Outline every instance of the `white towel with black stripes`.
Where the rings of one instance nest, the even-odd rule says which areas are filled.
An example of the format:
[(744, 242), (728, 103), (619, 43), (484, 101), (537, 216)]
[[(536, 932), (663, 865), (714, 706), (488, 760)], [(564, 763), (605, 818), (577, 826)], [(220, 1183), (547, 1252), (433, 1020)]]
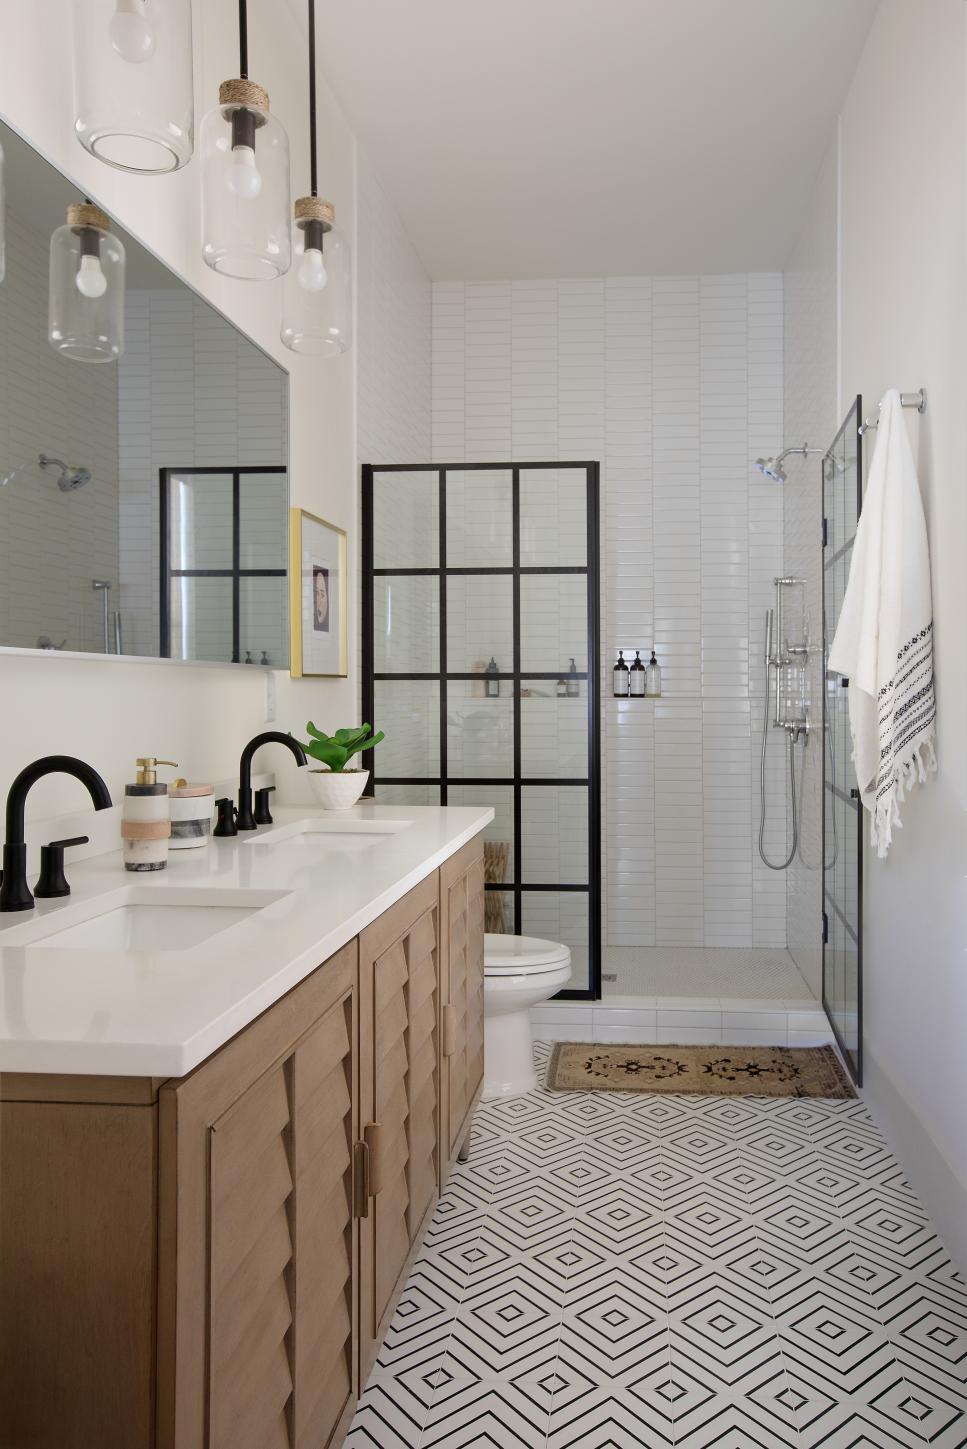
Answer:
[(871, 839), (880, 859), (887, 855), (895, 827), (901, 826), (900, 807), (910, 789), (936, 770), (936, 714), (933, 672), (933, 626), (929, 555), (925, 520), (915, 464), (898, 391), (890, 389), (881, 400), (876, 445), (853, 549), (847, 588), (828, 661), (829, 669), (848, 678), (853, 758), (863, 806), (871, 813)]

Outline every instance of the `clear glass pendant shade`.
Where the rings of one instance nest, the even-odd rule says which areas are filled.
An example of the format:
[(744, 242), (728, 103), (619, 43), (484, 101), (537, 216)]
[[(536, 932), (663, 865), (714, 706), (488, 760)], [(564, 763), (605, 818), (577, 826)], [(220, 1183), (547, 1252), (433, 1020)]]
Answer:
[[(296, 206), (297, 217), (293, 230), (293, 248), (292, 265), (284, 283), (281, 341), (292, 350), (307, 355), (335, 356), (351, 347), (353, 318), (351, 252), (348, 241), (332, 221), (333, 211), (330, 204), (304, 197)], [(300, 208), (311, 209), (315, 206), (324, 209), (327, 220), (306, 220), (298, 215)]]
[(57, 229), (51, 237), (49, 285), (49, 339), (51, 346), (65, 357), (82, 362), (113, 362), (124, 352), (125, 251), (123, 245), (108, 229), (108, 218), (97, 208), (87, 203), (69, 207), (67, 224)]
[(191, 159), (193, 148), (193, 98), (191, 0), (73, 0), (74, 50), (75, 132), (84, 148), (109, 165), (132, 172), (155, 174), (177, 170)]
[(241, 80), (222, 83), (219, 105), (206, 114), (201, 124), (203, 257), (208, 266), (225, 275), (250, 280), (272, 280), (289, 270), (291, 253), (290, 238), (289, 146), (284, 126), (269, 112), (267, 93), (249, 81)]

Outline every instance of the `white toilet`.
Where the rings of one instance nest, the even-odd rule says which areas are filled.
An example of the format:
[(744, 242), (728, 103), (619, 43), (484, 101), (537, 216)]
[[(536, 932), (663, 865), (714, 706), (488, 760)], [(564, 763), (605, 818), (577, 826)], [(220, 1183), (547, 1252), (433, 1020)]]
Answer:
[(489, 1100), (520, 1095), (536, 1087), (529, 1008), (550, 998), (567, 984), (571, 976), (571, 955), (567, 945), (531, 937), (487, 933), (485, 937), (484, 955), (485, 1039), (485, 1075), (483, 1099)]

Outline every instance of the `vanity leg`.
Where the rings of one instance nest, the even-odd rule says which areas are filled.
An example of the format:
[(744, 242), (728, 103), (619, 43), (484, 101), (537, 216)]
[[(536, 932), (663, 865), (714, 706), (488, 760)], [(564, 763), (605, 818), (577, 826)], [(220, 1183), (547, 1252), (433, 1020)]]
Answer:
[(457, 1162), (463, 1164), (467, 1162), (470, 1156), (470, 1149), (471, 1135), (469, 1132), (457, 1154)]

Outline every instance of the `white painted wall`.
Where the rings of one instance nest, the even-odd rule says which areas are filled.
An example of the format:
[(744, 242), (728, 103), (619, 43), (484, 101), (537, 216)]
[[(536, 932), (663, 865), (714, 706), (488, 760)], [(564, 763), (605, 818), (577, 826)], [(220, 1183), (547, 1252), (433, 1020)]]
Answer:
[[(839, 425), (837, 387), (838, 314), (837, 309), (838, 148), (835, 138), (828, 150), (805, 209), (801, 232), (784, 270), (784, 379), (783, 446), (826, 447)], [(820, 544), (822, 497), (821, 457), (789, 458), (784, 465), (789, 480), (783, 488), (783, 574), (806, 579), (803, 595), (791, 595), (793, 630), (803, 626), (796, 601), (802, 596), (809, 620), (810, 642), (821, 648), (810, 657), (807, 675), (807, 707), (813, 723), (822, 724), (822, 570)], [(796, 754), (801, 783), (799, 851), (786, 873), (787, 945), (817, 998), (821, 996), (822, 974), (821, 913), (822, 909), (821, 828), (822, 737), (817, 728), (803, 754)], [(788, 847), (792, 845), (790, 820)]]
[[(355, 532), (356, 502), (353, 352), (334, 360), (299, 359), (279, 342), (280, 284), (256, 285), (219, 277), (201, 263), (198, 158), (176, 175), (154, 178), (131, 176), (99, 164), (84, 152), (73, 136), (69, 0), (46, 0), (38, 6), (3, 0), (0, 6), (4, 43), (0, 51), (0, 91), (4, 118), (110, 213), (290, 371), (290, 500)], [(181, 760), (187, 774), (230, 774), (243, 743), (264, 723), (264, 681), (259, 673), (78, 661), (0, 657), (0, 792), (20, 767), (41, 753), (66, 750), (83, 756), (102, 771), (114, 791), (130, 778), (134, 756), (152, 752)], [(252, 76), (265, 85), (290, 136), (294, 195), (308, 187), (304, 6), (293, 1), (250, 7), (250, 45)], [(219, 81), (237, 73), (237, 9), (233, 0), (194, 0), (196, 124), (216, 98)], [(331, 728), (355, 718), (356, 627), (354, 601), (350, 623), (350, 679), (337, 682), (292, 681), (280, 673), (278, 724), (300, 730), (309, 716)], [(354, 139), (323, 75), (319, 77), (320, 177), (344, 228), (352, 234), (354, 211)], [(73, 782), (56, 780), (36, 787), (29, 805), (34, 818), (74, 808), (84, 794)], [(287, 764), (276, 761), (285, 779)], [(355, 573), (349, 595), (355, 601)]]
[[(434, 286), (433, 458), (443, 461), (502, 459), (600, 459), (602, 464), (602, 573), (604, 926), (608, 945), (785, 946), (785, 882), (757, 859), (759, 746), (763, 711), (762, 621), (781, 562), (783, 492), (752, 468), (755, 456), (777, 451), (782, 435), (782, 278), (774, 273), (731, 276), (439, 283)], [(500, 506), (509, 522), (509, 480), (473, 474), (475, 495), (464, 507), (473, 562), (509, 562), (509, 530), (498, 561)], [(611, 667), (618, 649), (647, 651), (654, 642), (663, 668), (664, 699), (619, 702), (611, 697)], [(546, 486), (562, 493), (534, 510), (534, 537), (549, 549), (540, 562), (566, 561), (568, 522), (583, 534), (581, 510), (568, 512), (564, 471)], [(565, 637), (560, 601), (548, 610), (528, 612), (527, 633), (538, 668), (563, 668), (577, 647)], [(547, 775), (573, 745), (567, 720), (556, 699), (527, 702), (548, 717), (534, 733), (535, 757)], [(499, 650), (501, 579), (490, 579), (490, 598), (471, 609), (473, 660)], [(786, 836), (783, 755), (778, 740), (770, 739), (768, 849), (781, 856)], [(559, 832), (572, 830), (563, 816), (535, 819), (531, 850), (549, 862)], [(560, 921), (543, 921), (537, 933), (567, 940)], [(560, 518), (561, 538), (548, 537)]]
[(895, 1137), (901, 1156), (954, 1250), (967, 1262), (967, 958), (967, 567), (967, 408), (967, 262), (967, 12), (961, 0), (882, 0), (845, 104), (841, 124), (841, 251), (842, 363), (841, 408), (858, 390), (873, 404), (887, 387), (928, 389), (926, 416), (905, 415), (917, 455), (932, 553), (940, 774), (906, 801), (900, 830), (885, 863), (868, 858), (866, 889), (865, 1023), (868, 1096)]

